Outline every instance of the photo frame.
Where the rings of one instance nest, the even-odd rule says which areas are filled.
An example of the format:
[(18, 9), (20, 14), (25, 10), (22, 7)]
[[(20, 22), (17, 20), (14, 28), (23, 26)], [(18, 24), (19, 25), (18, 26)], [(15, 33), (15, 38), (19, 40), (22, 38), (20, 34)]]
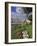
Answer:
[(15, 2), (5, 2), (5, 42), (6, 44), (10, 44), (23, 43), (32, 43), (36, 42), (36, 4), (34, 3), (27, 3)]

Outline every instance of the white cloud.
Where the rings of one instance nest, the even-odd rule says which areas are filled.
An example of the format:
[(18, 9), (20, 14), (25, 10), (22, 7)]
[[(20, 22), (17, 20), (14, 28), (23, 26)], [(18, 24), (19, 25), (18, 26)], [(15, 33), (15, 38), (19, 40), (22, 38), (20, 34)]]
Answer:
[(17, 7), (16, 10), (17, 13), (24, 13), (24, 12), (23, 8), (19, 7)]

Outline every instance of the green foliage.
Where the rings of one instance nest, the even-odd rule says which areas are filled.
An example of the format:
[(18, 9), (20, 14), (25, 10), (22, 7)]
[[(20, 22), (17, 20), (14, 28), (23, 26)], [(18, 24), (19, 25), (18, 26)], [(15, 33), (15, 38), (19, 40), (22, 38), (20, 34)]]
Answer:
[(12, 25), (11, 34), (11, 39), (20, 39), (20, 36), (17, 37), (16, 32), (17, 32), (21, 31), (19, 32), (24, 31), (26, 30), (28, 32), (29, 38), (32, 38), (32, 25), (31, 24), (27, 24), (23, 23), (21, 24), (16, 24)]
[(32, 24), (31, 26), (30, 24), (26, 26), (26, 29), (28, 33), (30, 39), (31, 37), (32, 39)]
[(32, 21), (32, 15), (27, 18)]

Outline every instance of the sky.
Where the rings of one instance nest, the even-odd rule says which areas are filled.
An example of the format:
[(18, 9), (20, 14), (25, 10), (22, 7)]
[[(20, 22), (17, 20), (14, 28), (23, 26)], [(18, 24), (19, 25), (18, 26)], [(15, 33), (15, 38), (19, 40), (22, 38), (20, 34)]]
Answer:
[(27, 15), (27, 13), (23, 11), (26, 11), (22, 9), (24, 8), (18, 7), (14, 7), (16, 6), (12, 7), (11, 8), (11, 19), (12, 17), (14, 22), (15, 22), (19, 20), (20, 21), (22, 21), (28, 18)]
[(11, 7), (11, 12), (16, 12), (16, 7)]
[[(11, 7), (11, 17), (14, 23), (16, 23), (17, 21), (23, 21), (26, 18), (26, 13), (23, 13), (24, 12), (22, 8), (19, 7)], [(23, 13), (23, 14), (22, 13)]]

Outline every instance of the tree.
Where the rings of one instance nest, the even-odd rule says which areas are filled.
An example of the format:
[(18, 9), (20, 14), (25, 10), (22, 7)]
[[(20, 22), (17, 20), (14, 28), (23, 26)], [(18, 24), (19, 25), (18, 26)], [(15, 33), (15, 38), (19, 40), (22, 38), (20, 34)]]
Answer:
[(32, 16), (31, 14), (28, 18), (31, 22), (32, 20)]

